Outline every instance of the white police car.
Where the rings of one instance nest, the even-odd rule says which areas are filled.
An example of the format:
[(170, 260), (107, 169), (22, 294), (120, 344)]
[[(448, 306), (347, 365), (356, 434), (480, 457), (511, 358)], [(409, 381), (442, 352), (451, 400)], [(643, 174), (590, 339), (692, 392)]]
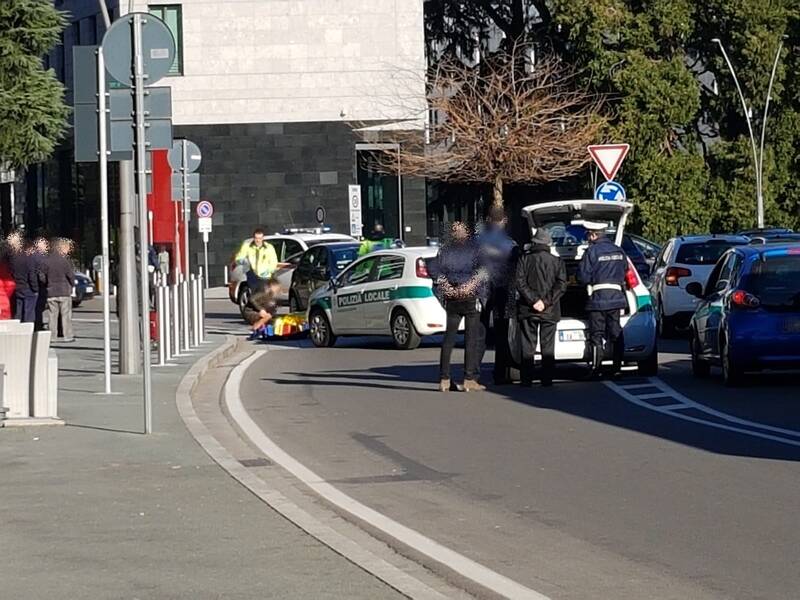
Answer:
[(420, 344), (421, 337), (443, 332), (446, 324), (446, 313), (433, 293), (432, 282), (428, 275), (426, 261), (436, 255), (437, 249), (428, 246), (375, 251), (354, 262), (334, 280), (313, 292), (309, 300), (308, 317), (311, 341), (318, 347), (333, 346), (338, 336), (362, 335), (390, 335), (397, 349), (414, 349)]
[[(586, 288), (577, 279), (578, 266), (584, 251), (588, 248), (586, 222), (607, 224), (608, 235), (612, 237), (617, 245), (621, 245), (625, 224), (634, 207), (630, 202), (597, 200), (571, 200), (537, 204), (525, 207), (522, 212), (527, 218), (532, 232), (541, 227), (549, 232), (553, 240), (553, 252), (563, 259), (566, 265), (568, 285), (561, 302), (562, 316), (557, 326), (555, 358), (562, 361), (588, 361), (587, 333), (588, 329), (586, 306), (588, 295)], [(641, 375), (655, 375), (658, 368), (657, 339), (656, 323), (650, 294), (629, 259), (625, 289), (628, 305), (621, 316), (624, 345), (624, 362), (636, 364)], [(520, 349), (513, 319), (510, 333), (512, 354), (519, 361)]]

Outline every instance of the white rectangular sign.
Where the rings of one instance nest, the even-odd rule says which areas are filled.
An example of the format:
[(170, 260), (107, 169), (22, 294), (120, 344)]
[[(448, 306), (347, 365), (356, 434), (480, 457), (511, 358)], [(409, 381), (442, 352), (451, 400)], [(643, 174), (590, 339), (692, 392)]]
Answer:
[(212, 230), (212, 218), (208, 217), (199, 217), (198, 220), (198, 231), (201, 233), (210, 233)]
[(361, 189), (361, 185), (348, 185), (348, 201), (350, 228), (350, 235), (354, 237), (360, 237), (362, 233)]

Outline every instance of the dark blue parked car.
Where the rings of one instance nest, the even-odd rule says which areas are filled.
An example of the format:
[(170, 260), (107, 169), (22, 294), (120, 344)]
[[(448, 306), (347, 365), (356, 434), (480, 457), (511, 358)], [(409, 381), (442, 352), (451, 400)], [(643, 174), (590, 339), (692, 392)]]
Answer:
[(697, 281), (689, 284), (685, 290), (701, 299), (690, 323), (690, 347), (693, 371), (696, 376), (707, 376), (712, 365), (721, 365), (724, 382), (730, 386), (739, 383), (747, 370), (800, 368), (800, 243), (733, 247), (727, 251), (717, 263), (704, 289)]

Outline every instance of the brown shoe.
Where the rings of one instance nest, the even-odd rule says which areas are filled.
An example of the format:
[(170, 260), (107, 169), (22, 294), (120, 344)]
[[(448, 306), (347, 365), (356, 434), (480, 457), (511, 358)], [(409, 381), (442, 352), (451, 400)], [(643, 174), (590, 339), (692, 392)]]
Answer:
[(465, 392), (482, 391), (486, 391), (486, 386), (482, 385), (476, 380), (465, 380), (463, 385), (463, 389)]
[(439, 391), (444, 393), (445, 392), (449, 392), (451, 388), (451, 380), (449, 379), (442, 379), (439, 383)]

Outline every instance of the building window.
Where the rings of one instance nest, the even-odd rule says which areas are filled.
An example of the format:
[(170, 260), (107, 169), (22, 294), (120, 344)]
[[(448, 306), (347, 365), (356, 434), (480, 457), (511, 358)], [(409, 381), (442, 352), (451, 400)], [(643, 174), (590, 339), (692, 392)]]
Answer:
[(149, 5), (149, 12), (164, 21), (170, 30), (174, 38), (176, 46), (175, 60), (169, 72), (170, 75), (183, 75), (182, 12), (182, 6), (178, 4), (166, 4), (164, 5)]

